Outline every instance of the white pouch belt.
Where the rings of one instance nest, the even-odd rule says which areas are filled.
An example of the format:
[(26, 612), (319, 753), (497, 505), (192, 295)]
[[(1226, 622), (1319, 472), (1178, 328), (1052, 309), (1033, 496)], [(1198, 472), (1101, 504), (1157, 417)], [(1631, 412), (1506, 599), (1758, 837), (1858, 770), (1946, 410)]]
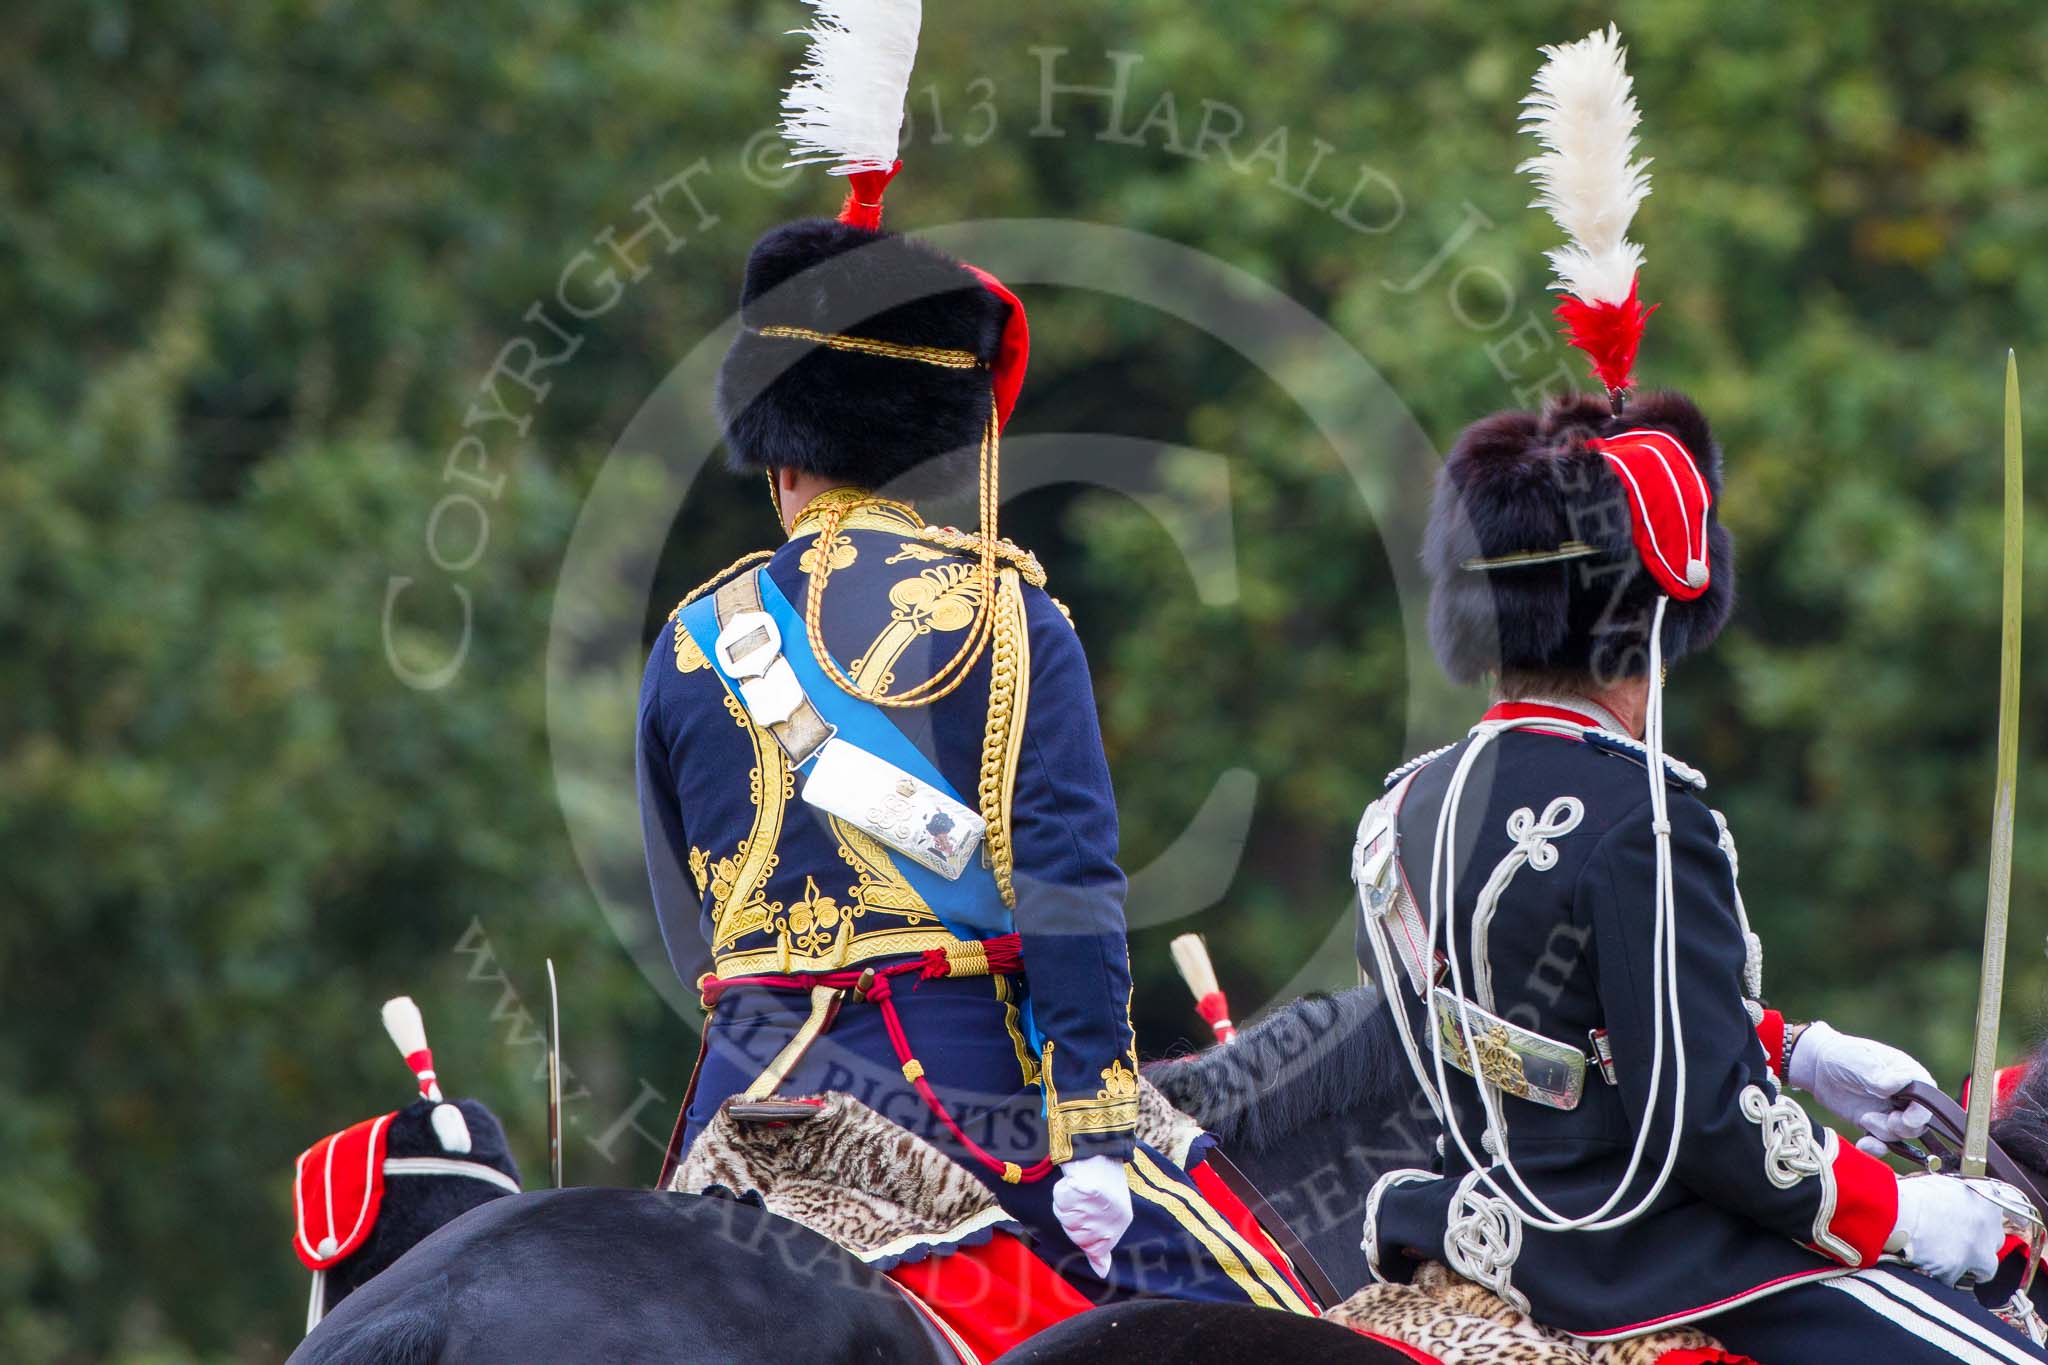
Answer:
[(800, 793), (804, 801), (860, 830), (948, 880), (957, 880), (980, 845), (986, 826), (979, 814), (943, 791), (885, 759), (838, 737), (837, 729), (824, 721), (783, 654), (781, 634), (774, 618), (762, 609), (759, 584), (750, 572), (719, 588), (715, 600), (720, 632), (713, 649), (719, 666), (738, 688), (741, 703), (756, 724), (774, 736), (796, 768), (811, 764)]
[(1398, 823), (1403, 800), (1416, 775), (1411, 773), (1380, 798), (1369, 804), (1361, 819), (1353, 852), (1352, 873), (1363, 913), (1375, 920), (1390, 921), (1388, 937), (1418, 999), (1426, 996), (1438, 973), (1442, 955), (1427, 942), (1427, 927), (1411, 889), (1400, 856)]

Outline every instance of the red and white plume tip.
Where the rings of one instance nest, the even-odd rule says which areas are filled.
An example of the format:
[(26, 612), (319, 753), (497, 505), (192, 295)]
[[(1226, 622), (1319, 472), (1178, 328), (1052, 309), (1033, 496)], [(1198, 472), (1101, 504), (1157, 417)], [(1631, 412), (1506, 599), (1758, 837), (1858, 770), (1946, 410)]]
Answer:
[(816, 13), (811, 26), (801, 32), (811, 44), (792, 84), (783, 94), (782, 133), (792, 150), (788, 165), (830, 163), (830, 173), (850, 176), (850, 189), (839, 219), (855, 226), (879, 230), (883, 192), (902, 164), (896, 154), (921, 23), (920, 0), (805, 0)]
[(1539, 194), (1532, 206), (1544, 208), (1565, 232), (1568, 245), (1548, 252), (1562, 296), (1556, 310), (1571, 345), (1590, 356), (1594, 374), (1618, 405), (1632, 384), (1635, 357), (1650, 309), (1639, 303), (1638, 278), (1644, 252), (1626, 236), (1636, 211), (1650, 191), (1647, 160), (1633, 160), (1639, 115), (1618, 29), (1612, 24), (1575, 43), (1542, 48), (1546, 60), (1524, 102), (1523, 125), (1545, 149), (1516, 169), (1533, 177)]
[(1200, 935), (1191, 933), (1178, 936), (1169, 945), (1175, 964), (1195, 997), (1197, 1012), (1209, 1025), (1218, 1043), (1227, 1044), (1235, 1038), (1237, 1031), (1230, 1017), (1227, 999), (1222, 991), (1204, 940)]
[(471, 1150), (471, 1139), (461, 1110), (444, 1101), (437, 1079), (420, 1009), (410, 997), (400, 996), (384, 1002), (381, 1013), (384, 1027), (416, 1078), (421, 1097), (433, 1103), (430, 1120), (440, 1146), (450, 1153), (465, 1154)]

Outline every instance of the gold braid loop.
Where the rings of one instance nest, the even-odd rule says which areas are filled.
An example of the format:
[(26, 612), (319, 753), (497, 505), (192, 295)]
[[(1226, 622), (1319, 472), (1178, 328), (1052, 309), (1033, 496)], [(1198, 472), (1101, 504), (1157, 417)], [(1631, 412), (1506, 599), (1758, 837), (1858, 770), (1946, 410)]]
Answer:
[(1003, 569), (999, 586), (1002, 601), (996, 611), (988, 700), (988, 721), (985, 729), (978, 792), (979, 811), (985, 823), (984, 845), (1003, 904), (1014, 909), (1013, 858), (1005, 796), (1005, 768), (1010, 744), (1018, 682), (1017, 614), (1008, 609), (1011, 603), (1022, 603), (1016, 569)]
[(844, 505), (828, 508), (815, 543), (815, 567), (809, 579), (804, 615), (807, 638), (815, 659), (837, 687), (851, 695), (885, 708), (906, 709), (932, 704), (956, 690), (978, 662), (992, 634), (999, 567), (997, 556), (997, 458), (999, 451), (999, 428), (992, 396), (979, 454), (980, 512), (982, 530), (977, 563), (973, 571), (980, 590), (973, 620), (962, 646), (944, 666), (904, 693), (885, 696), (880, 686), (871, 692), (850, 679), (833, 659), (823, 640), (821, 621), (822, 597), (832, 572), (829, 551), (848, 512)]

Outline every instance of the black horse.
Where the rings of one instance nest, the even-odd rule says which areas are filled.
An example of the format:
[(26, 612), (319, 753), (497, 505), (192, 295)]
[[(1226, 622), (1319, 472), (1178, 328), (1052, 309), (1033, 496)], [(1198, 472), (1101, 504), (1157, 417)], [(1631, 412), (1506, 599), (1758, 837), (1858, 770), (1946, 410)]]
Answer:
[(434, 1232), (334, 1308), (291, 1356), (287, 1365), (537, 1365), (541, 1362), (614, 1361), (707, 1365), (766, 1359), (952, 1365), (956, 1358), (893, 1283), (822, 1238), (750, 1204), (645, 1190), (578, 1188), (507, 1195), (473, 1210)]
[[(438, 1228), (421, 1211), (474, 1191), (430, 1193), (431, 1177), (388, 1187), (377, 1273), (330, 1279), (329, 1314), (292, 1355), (289, 1365), (453, 1365), (457, 1362), (623, 1359), (684, 1365), (796, 1355), (807, 1361), (952, 1362), (955, 1358), (893, 1282), (808, 1230), (746, 1203), (652, 1191), (594, 1188), (501, 1195)], [(1405, 1148), (1386, 1146), (1378, 1107), (1405, 1093), (1374, 1028), (1369, 992), (1299, 1001), (1244, 1034), (1230, 1047), (1153, 1068), (1186, 1109), (1214, 1116), (1248, 1169), (1264, 1179), (1347, 1291), (1365, 1278), (1356, 1245), (1373, 1152), (1405, 1156)], [(1266, 1310), (1160, 1302), (1100, 1309), (1071, 1320), (1010, 1356), (1048, 1362), (1112, 1358), (1135, 1365), (1312, 1359), (1385, 1365), (1412, 1359), (1340, 1328)]]
[(1335, 995), (1312, 995), (1290, 1003), (1240, 1031), (1234, 1043), (1146, 1067), (1145, 1074), (1182, 1110), (1200, 1122), (1306, 1245), (1341, 1295), (1349, 1296), (1370, 1278), (1361, 1244), (1366, 1197), (1378, 1177), (1391, 1168), (1428, 1167), (1434, 1156), (1435, 1118), (1414, 1085), (1395, 1029), (1374, 987), (1364, 986)]

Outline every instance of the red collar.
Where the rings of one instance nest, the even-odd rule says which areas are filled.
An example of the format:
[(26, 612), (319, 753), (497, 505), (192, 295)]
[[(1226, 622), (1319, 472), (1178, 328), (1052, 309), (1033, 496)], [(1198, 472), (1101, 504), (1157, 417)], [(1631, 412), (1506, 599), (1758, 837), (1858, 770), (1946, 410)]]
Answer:
[[(1582, 698), (1573, 698), (1570, 703), (1536, 699), (1496, 703), (1482, 716), (1482, 722), (1543, 720), (1552, 719), (1586, 729), (1602, 729), (1618, 734), (1625, 733), (1616, 718), (1604, 708)], [(1573, 731), (1544, 729), (1544, 732), (1577, 738)]]

